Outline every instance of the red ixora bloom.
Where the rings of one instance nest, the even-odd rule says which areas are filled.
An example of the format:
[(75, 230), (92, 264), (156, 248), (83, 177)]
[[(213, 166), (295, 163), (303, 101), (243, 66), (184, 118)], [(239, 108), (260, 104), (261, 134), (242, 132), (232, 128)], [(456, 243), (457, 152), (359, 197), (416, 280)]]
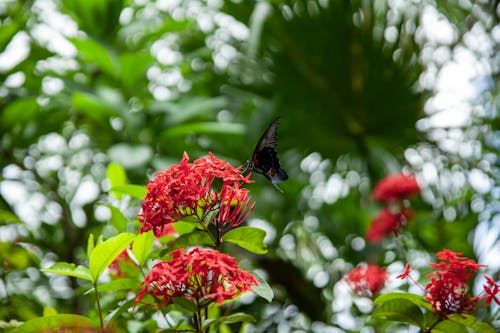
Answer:
[(154, 266), (141, 284), (144, 288), (139, 293), (135, 302), (139, 302), (147, 293), (155, 298), (158, 307), (166, 306), (172, 303), (174, 297), (182, 297), (196, 302), (199, 306), (204, 307), (214, 302), (220, 305), (225, 301), (232, 299), (244, 292), (252, 290), (252, 286), (258, 284), (256, 278), (248, 272), (240, 269), (237, 262), (230, 256), (214, 250), (195, 248), (186, 254), (185, 249), (179, 249), (171, 253), (172, 259), (159, 262)]
[(380, 291), (384, 286), (387, 279), (387, 274), (385, 270), (377, 265), (360, 265), (348, 273), (344, 278), (344, 279), (351, 288), (353, 292), (360, 296), (364, 296), (371, 297)]
[(206, 156), (189, 163), (189, 156), (185, 152), (180, 163), (157, 173), (156, 177), (150, 181), (147, 187), (148, 192), (142, 204), (142, 211), (138, 218), (141, 223), (140, 233), (152, 229), (156, 237), (160, 237), (169, 224), (187, 217), (193, 218), (202, 223), (209, 213), (219, 211), (219, 218), (215, 222), (233, 227), (242, 223), (254, 206), (250, 201), (250, 195), (248, 190), (241, 187), (246, 183), (250, 183), (250, 174), (245, 177), (239, 172), (241, 167), (235, 168), (225, 161), (219, 159), (210, 153)]
[(485, 305), (489, 306), (493, 300), (500, 305), (500, 300), (497, 296), (500, 291), (500, 286), (488, 276), (485, 276), (487, 284), (483, 285), (484, 291), (488, 296), (471, 296), (468, 291), (470, 282), (474, 274), (481, 268), (486, 266), (479, 264), (473, 260), (462, 256), (462, 252), (454, 252), (448, 249), (445, 249), (435, 254), (441, 262), (428, 264), (436, 270), (427, 275), (432, 279), (423, 289), (409, 274), (411, 269), (408, 263), (405, 268), (405, 272), (397, 276), (397, 278), (409, 278), (425, 291), (427, 292), (426, 297), (432, 305), (433, 311), (435, 314), (445, 319), (451, 314), (468, 314), (477, 307), (475, 304), (481, 299), (485, 299)]
[(393, 212), (388, 208), (383, 208), (379, 213), (372, 221), (370, 226), (367, 231), (366, 236), (367, 241), (371, 243), (375, 243), (379, 242), (384, 238), (391, 235), (398, 234), (401, 229), (405, 224), (413, 215), (413, 211), (410, 209), (404, 209), (401, 211)]
[(402, 173), (397, 173), (399, 174), (390, 175), (379, 181), (372, 192), (372, 196), (374, 200), (384, 202), (394, 202), (409, 198), (414, 195), (420, 193), (420, 189), (415, 177), (412, 175), (406, 175)]

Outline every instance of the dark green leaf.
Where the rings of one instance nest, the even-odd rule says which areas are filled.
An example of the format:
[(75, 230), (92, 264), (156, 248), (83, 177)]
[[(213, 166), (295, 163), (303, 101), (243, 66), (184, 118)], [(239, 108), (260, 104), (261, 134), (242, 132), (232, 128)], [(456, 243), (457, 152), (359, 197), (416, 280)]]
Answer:
[(255, 318), (252, 316), (248, 314), (242, 313), (235, 313), (227, 316), (223, 316), (216, 318), (211, 318), (204, 321), (202, 325), (203, 329), (209, 328), (209, 327), (223, 323), (247, 322), (255, 322)]
[(411, 302), (420, 307), (423, 307), (432, 312), (432, 306), (425, 298), (425, 297), (410, 293), (400, 292), (394, 292), (392, 293), (383, 294), (377, 297), (373, 302), (374, 305), (379, 305), (391, 300), (395, 300), (402, 299), (407, 300)]
[(70, 40), (75, 46), (84, 60), (90, 63), (97, 65), (100, 69), (108, 74), (113, 77), (118, 77), (119, 69), (119, 64), (117, 60), (115, 55), (103, 45), (96, 41), (91, 39), (82, 39), (70, 38)]
[(79, 278), (90, 281), (94, 281), (92, 277), (88, 268), (84, 266), (80, 265), (75, 267), (75, 264), (71, 263), (62, 262), (58, 262), (53, 265), (47, 269), (41, 269), (42, 272), (48, 273), (52, 273), (61, 275), (65, 275)]
[(372, 313), (372, 316), (375, 317), (384, 318), (389, 320), (408, 323), (412, 325), (420, 327), (422, 330), (424, 327), (424, 317), (422, 312), (420, 308), (412, 302), (402, 298), (398, 299), (394, 299), (385, 301), (378, 306)]
[(18, 99), (8, 104), (4, 109), (1, 114), (1, 119), (4, 126), (12, 126), (15, 124), (24, 124), (31, 120), (33, 120), (36, 112), (38, 111), (39, 107), (35, 97), (28, 98)]
[(198, 245), (202, 245), (215, 246), (214, 240), (210, 236), (207, 232), (198, 230), (182, 235), (172, 242), (168, 248), (160, 253), (160, 256), (163, 256), (177, 249), (182, 248), (186, 248), (190, 246)]
[(231, 230), (222, 236), (222, 241), (227, 242), (233, 243), (251, 252), (258, 254), (265, 254), (267, 251), (267, 247), (264, 242), (264, 238), (266, 234), (264, 230), (257, 228), (247, 226), (243, 226)]
[(173, 303), (188, 311), (192, 313), (195, 313), (198, 309), (195, 303), (185, 298), (179, 297), (175, 297), (171, 300), (173, 300)]

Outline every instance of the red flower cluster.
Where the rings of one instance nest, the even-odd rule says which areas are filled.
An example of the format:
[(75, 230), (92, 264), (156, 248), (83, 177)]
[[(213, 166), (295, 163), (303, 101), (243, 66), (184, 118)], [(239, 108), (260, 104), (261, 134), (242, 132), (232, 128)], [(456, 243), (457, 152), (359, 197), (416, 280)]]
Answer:
[(420, 189), (415, 177), (412, 175), (406, 175), (402, 173), (391, 175), (381, 180), (375, 187), (372, 193), (373, 199), (377, 201), (390, 203), (410, 198), (412, 196), (420, 193)]
[(384, 286), (387, 279), (387, 274), (385, 269), (381, 268), (377, 265), (363, 265), (355, 268), (346, 275), (344, 279), (351, 288), (353, 292), (360, 296), (364, 296), (371, 297), (380, 291)]
[(215, 157), (210, 153), (206, 156), (189, 163), (189, 156), (185, 152), (179, 165), (174, 165), (163, 171), (159, 171), (155, 178), (151, 180), (147, 186), (148, 192), (142, 204), (142, 212), (139, 216), (139, 220), (142, 224), (140, 232), (153, 230), (155, 236), (159, 237), (164, 234), (164, 230), (170, 223), (178, 221), (187, 217), (195, 218), (198, 222), (203, 222), (210, 213), (219, 210), (218, 218), (213, 221), (225, 226), (233, 227), (242, 223), (253, 208), (248, 190), (241, 187), (246, 183), (250, 183), (250, 174), (245, 178), (240, 172), (240, 167), (235, 168), (228, 163)]
[(179, 249), (171, 253), (172, 259), (167, 261), (161, 261), (154, 266), (141, 284), (146, 287), (140, 291), (136, 299), (137, 303), (148, 293), (156, 299), (158, 307), (166, 306), (172, 303), (172, 298), (181, 297), (195, 301), (199, 306), (204, 307), (216, 301), (220, 306), (224, 301), (232, 299), (244, 292), (252, 290), (252, 286), (258, 284), (256, 278), (246, 271), (240, 269), (237, 262), (230, 256), (211, 249), (203, 249), (196, 248), (186, 254), (185, 249)]
[[(475, 305), (480, 299), (485, 298), (486, 300), (485, 304), (488, 305), (493, 301), (500, 305), (500, 301), (496, 296), (500, 291), (500, 286), (490, 278), (486, 276), (487, 285), (483, 286), (485, 292), (489, 296), (477, 296), (473, 297), (468, 291), (470, 282), (474, 275), (480, 268), (485, 266), (477, 263), (473, 260), (461, 256), (462, 253), (446, 249), (436, 253), (436, 257), (441, 261), (438, 263), (431, 263), (430, 266), (436, 269), (428, 275), (432, 280), (422, 289), (427, 292), (426, 298), (432, 304), (433, 312), (442, 318), (446, 318), (451, 314), (468, 314), (475, 309)], [(410, 275), (411, 267), (406, 265), (405, 272), (396, 277), (402, 279), (409, 278), (413, 280)]]
[[(386, 177), (379, 182), (375, 187), (372, 193), (372, 197), (378, 201), (384, 202), (392, 207), (386, 207), (373, 219), (369, 228), (366, 234), (366, 238), (368, 242), (373, 243), (379, 242), (388, 235), (398, 234), (407, 221), (409, 221), (413, 215), (413, 210), (404, 208), (403, 200), (407, 199), (420, 192), (419, 186), (414, 176), (400, 173)], [(399, 205), (394, 205), (395, 202)]]
[(379, 213), (372, 221), (371, 225), (367, 231), (366, 238), (370, 243), (375, 243), (381, 241), (385, 236), (393, 234), (397, 234), (408, 220), (410, 220), (413, 215), (413, 210), (409, 209), (405, 209), (393, 213), (387, 208), (385, 208), (379, 212)]

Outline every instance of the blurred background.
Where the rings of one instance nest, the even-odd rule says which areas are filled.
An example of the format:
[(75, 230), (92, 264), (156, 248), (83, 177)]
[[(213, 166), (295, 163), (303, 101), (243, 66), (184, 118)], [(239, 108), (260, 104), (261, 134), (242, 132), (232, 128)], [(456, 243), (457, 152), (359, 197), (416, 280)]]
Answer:
[[(284, 193), (279, 192), (262, 176), (254, 174), (255, 184), (249, 185), (257, 205), (247, 224), (265, 229), (269, 253), (258, 257), (242, 251), (236, 256), (259, 271), (275, 290), (275, 300), (270, 304), (251, 296), (241, 299), (240, 308), (259, 319), (249, 329), (259, 332), (387, 332), (387, 323), (368, 318), (373, 306), (368, 298), (352, 297), (341, 277), (359, 263), (372, 263), (387, 267), (390, 277), (386, 290), (409, 288), (391, 278), (402, 272), (406, 261), (423, 271), (435, 252), (447, 247), (489, 266), (484, 271), (498, 281), (500, 265), (499, 104), (499, 6), (497, 1), (307, 0), (232, 1), (215, 0), (1, 0), (0, 13), (0, 321), (24, 321), (41, 315), (48, 306), (62, 313), (87, 313), (94, 303), (80, 292), (78, 282), (71, 278), (41, 274), (38, 270), (58, 261), (85, 263), (85, 245), (90, 233), (112, 237), (116, 206), (129, 220), (128, 229), (137, 230), (136, 216), (140, 209), (140, 200), (109, 197), (105, 169), (112, 160), (125, 168), (129, 183), (145, 185), (157, 170), (179, 162), (185, 150), (193, 159), (211, 152), (237, 166), (248, 160), (262, 132), (272, 120), (281, 115), (278, 149), (281, 163), (291, 178), (280, 185)], [(369, 197), (376, 182), (386, 175), (403, 171), (415, 173), (423, 192), (412, 204), (416, 214), (400, 236), (374, 244), (365, 241), (366, 230), (381, 207)], [(128, 332), (147, 332), (146, 328), (127, 317)], [(487, 309), (477, 316), (487, 319)]]

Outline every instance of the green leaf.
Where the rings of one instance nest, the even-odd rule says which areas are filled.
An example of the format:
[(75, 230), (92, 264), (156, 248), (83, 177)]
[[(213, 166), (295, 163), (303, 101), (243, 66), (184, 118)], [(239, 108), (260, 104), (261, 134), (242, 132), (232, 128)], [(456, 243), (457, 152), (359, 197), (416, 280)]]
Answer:
[(90, 258), (95, 246), (94, 237), (95, 236), (91, 233), (89, 236), (87, 243), (87, 254), (88, 258)]
[(117, 186), (110, 189), (111, 192), (118, 192), (123, 194), (130, 195), (130, 196), (141, 200), (146, 196), (147, 192), (147, 191), (146, 187), (139, 185), (132, 185), (131, 184), (127, 185)]
[(116, 207), (112, 205), (111, 205), (106, 206), (110, 209), (111, 213), (111, 223), (115, 229), (119, 232), (123, 232), (126, 231), (127, 224), (127, 220), (120, 210)]
[(233, 243), (251, 252), (258, 254), (265, 254), (267, 251), (267, 247), (264, 242), (264, 238), (266, 234), (264, 230), (257, 228), (247, 226), (243, 226), (231, 230), (222, 236), (222, 241)]
[(52, 273), (61, 275), (65, 275), (79, 278), (90, 281), (94, 281), (92, 277), (88, 268), (84, 266), (80, 265), (75, 267), (75, 264), (71, 263), (62, 262), (58, 262), (47, 269), (41, 269), (42, 272), (48, 273)]
[(14, 268), (19, 270), (23, 270), (31, 266), (38, 266), (40, 261), (37, 255), (23, 246), (19, 244), (11, 242), (0, 242), (0, 262), (4, 263), (4, 268), (7, 270)]
[(195, 227), (194, 223), (190, 222), (183, 221), (173, 222), (173, 226), (176, 232), (180, 235), (186, 234), (192, 232), (195, 228)]
[(84, 60), (90, 63), (97, 65), (100, 69), (113, 77), (118, 77), (119, 69), (119, 64), (116, 58), (116, 56), (100, 43), (92, 39), (84, 39), (70, 38), (70, 40), (77, 49)]
[[(112, 162), (108, 165), (107, 170), (107, 178), (109, 179), (111, 187), (118, 186), (126, 185), (126, 181), (127, 181), (125, 170), (119, 164), (115, 162)], [(121, 199), (122, 194), (120, 193), (116, 193), (117, 199)]]
[(9, 211), (0, 209), (0, 225), (17, 224), (22, 224), (23, 222), (18, 216)]
[(149, 53), (141, 53), (136, 52), (132, 53), (127, 53), (119, 55), (119, 61), (122, 72), (121, 78), (124, 86), (129, 89), (135, 89), (138, 81), (140, 82), (142, 77), (151, 64), (153, 59)]
[(402, 299), (407, 300), (411, 302), (420, 307), (423, 307), (428, 310), (432, 311), (432, 306), (429, 301), (426, 300), (425, 297), (410, 293), (400, 292), (394, 292), (392, 293), (383, 294), (377, 297), (373, 302), (374, 305), (379, 305), (388, 301), (393, 300)]
[(60, 331), (63, 332), (81, 332), (89, 330), (94, 327), (93, 322), (89, 318), (78, 315), (70, 314), (57, 314), (54, 315), (36, 318), (28, 321), (11, 331), (11, 333), (32, 333)]
[(271, 303), (274, 297), (274, 293), (272, 289), (267, 282), (267, 281), (254, 272), (251, 272), (258, 281), (260, 283), (257, 285), (252, 286), (253, 291), (259, 296)]
[(230, 123), (208, 122), (201, 123), (193, 123), (182, 125), (172, 127), (162, 133), (162, 138), (167, 139), (172, 137), (183, 136), (190, 134), (212, 134), (235, 135), (243, 135), (245, 132), (245, 126), (242, 124)]
[(128, 233), (122, 233), (97, 245), (94, 249), (91, 256), (89, 261), (89, 265), (90, 273), (94, 281), (96, 281), (102, 273), (111, 263), (124, 249), (128, 247), (131, 242), (135, 239), (136, 235)]
[[(433, 328), (431, 332), (434, 333), (451, 333), (449, 332), (458, 333), (467, 333), (469, 332), (465, 326), (449, 320), (445, 320), (440, 322)], [(428, 326), (434, 324), (432, 323), (427, 323)]]
[(155, 239), (154, 235), (152, 231), (148, 231), (140, 234), (137, 237), (133, 242), (132, 251), (134, 255), (138, 262), (138, 264), (142, 266), (146, 261), (151, 251)]
[(72, 93), (72, 104), (75, 111), (81, 114), (86, 116), (91, 119), (100, 123), (106, 123), (109, 117), (117, 116), (118, 114), (115, 109), (104, 101), (99, 97), (95, 95), (89, 93), (77, 92)]
[(195, 303), (194, 302), (182, 297), (174, 297), (172, 300), (174, 304), (178, 305), (179, 306), (185, 310), (190, 311), (188, 312), (194, 313), (197, 311), (197, 307)]
[(398, 299), (394, 299), (386, 301), (381, 304), (372, 312), (372, 316), (375, 317), (384, 318), (393, 321), (409, 323), (409, 324), (420, 327), (422, 329), (424, 329), (424, 317), (422, 312), (420, 308), (412, 302), (402, 298)]
[(39, 107), (35, 97), (30, 97), (28, 98), (20, 98), (6, 105), (1, 115), (1, 121), (4, 126), (12, 126), (16, 124), (25, 124), (31, 121), (35, 118), (35, 114), (39, 109)]
[(138, 287), (139, 283), (136, 279), (117, 279), (119, 280), (114, 280), (104, 284), (99, 285), (98, 287), (98, 291), (101, 292), (106, 292), (120, 290), (134, 290)]
[(494, 328), (490, 325), (487, 323), (482, 322), (478, 322), (476, 317), (472, 315), (463, 315), (453, 314), (448, 317), (448, 320), (462, 325), (473, 329), (481, 333), (494, 333), (496, 332)]
[(160, 254), (160, 256), (164, 256), (164, 255), (173, 251), (180, 248), (186, 248), (190, 246), (198, 245), (202, 245), (215, 246), (214, 240), (210, 236), (207, 232), (198, 230), (182, 235), (173, 241), (167, 249), (163, 250)]
[(208, 328), (213, 325), (217, 325), (223, 323), (247, 322), (255, 322), (255, 318), (252, 316), (248, 314), (242, 313), (235, 313), (227, 316), (223, 316), (216, 318), (212, 318), (208, 319), (203, 322), (202, 327), (204, 329)]

